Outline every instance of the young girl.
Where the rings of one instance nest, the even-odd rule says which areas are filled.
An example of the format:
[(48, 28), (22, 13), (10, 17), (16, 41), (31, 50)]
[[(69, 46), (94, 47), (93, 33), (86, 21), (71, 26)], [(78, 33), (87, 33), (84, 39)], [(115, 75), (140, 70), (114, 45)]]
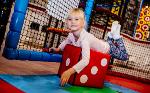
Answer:
[(82, 58), (79, 62), (69, 69), (64, 72), (61, 77), (61, 86), (62, 86), (67, 83), (71, 75), (75, 73), (75, 72), (79, 73), (89, 64), (90, 54), (90, 49), (94, 49), (93, 50), (105, 53), (109, 53), (112, 57), (123, 60), (127, 60), (128, 59), (128, 55), (126, 52), (125, 47), (122, 40), (120, 36), (120, 29), (121, 25), (119, 25), (117, 21), (113, 22), (113, 23), (112, 27), (111, 32), (108, 33), (108, 42), (106, 42), (102, 40), (100, 40), (93, 35), (89, 33), (85, 30), (85, 25), (86, 25), (84, 13), (81, 9), (75, 8), (70, 11), (68, 16), (66, 20), (66, 22), (67, 28), (70, 32), (67, 38), (60, 44), (58, 48), (54, 48), (52, 49), (56, 52), (63, 51), (64, 47), (67, 45), (65, 44), (71, 44), (75, 46), (83, 48), (82, 49)]

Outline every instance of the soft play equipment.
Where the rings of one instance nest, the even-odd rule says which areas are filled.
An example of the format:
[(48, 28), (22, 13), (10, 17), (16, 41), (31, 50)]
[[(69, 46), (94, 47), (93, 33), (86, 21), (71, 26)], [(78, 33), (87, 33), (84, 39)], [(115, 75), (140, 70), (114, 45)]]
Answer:
[[(149, 19), (148, 15), (142, 16), (142, 15), (138, 18), (137, 13), (138, 15), (145, 13), (150, 13), (146, 10), (150, 8), (149, 6), (147, 7), (149, 0), (90, 0), (48, 0), (50, 3), (46, 3), (47, 0), (15, 0), (15, 4), (14, 9), (12, 7), (12, 13), (10, 24), (7, 35), (4, 49), (3, 54), (6, 58), (11, 59), (26, 60), (47, 61), (51, 62), (53, 61), (57, 62), (61, 62), (62, 56), (58, 54), (47, 53), (45, 52), (41, 52), (42, 48), (56, 47), (65, 39), (64, 35), (55, 32), (66, 27), (62, 19), (66, 17), (65, 16), (70, 7), (78, 7), (82, 8), (85, 12), (86, 19), (88, 26), (88, 31), (98, 38), (107, 40), (107, 33), (110, 29), (111, 24), (114, 20), (118, 20), (122, 24), (122, 28), (121, 33), (127, 50), (129, 55), (129, 60), (125, 61), (115, 59), (111, 59), (113, 64), (109, 70), (108, 75), (116, 76), (116, 81), (113, 81), (114, 77), (110, 78), (109, 77), (109, 81), (121, 86), (125, 86), (131, 89), (136, 90), (141, 93), (146, 93), (149, 88), (150, 80), (149, 73), (150, 75), (150, 61), (149, 63), (150, 57), (149, 58), (150, 52), (150, 41), (142, 41), (149, 37), (147, 35), (148, 29), (147, 31), (148, 26), (146, 26)], [(139, 23), (142, 19), (142, 22), (136, 26), (135, 27), (135, 22)], [(47, 29), (47, 27), (54, 28), (53, 30)], [(145, 2), (145, 6), (143, 6), (142, 2)], [(125, 78), (123, 79), (119, 79), (117, 79), (121, 77)], [(134, 80), (130, 81), (125, 80), (124, 79)], [(139, 81), (142, 83), (135, 83)], [(139, 14), (138, 13), (137, 9), (139, 10)], [(46, 92), (40, 92), (43, 93), (48, 93)], [(134, 31), (136, 32), (134, 36)], [(81, 93), (80, 91), (76, 93)], [(107, 93), (112, 93), (111, 91)], [(128, 91), (124, 93), (129, 93)], [(147, 88), (144, 86), (148, 86)], [(69, 50), (72, 51), (74, 50)], [(107, 80), (107, 75), (106, 78)], [(36, 84), (39, 85), (41, 84)]]
[[(24, 23), (25, 18), (27, 9), (29, 4), (29, 0), (25, 0), (21, 1), (20, 0), (16, 0), (15, 2), (14, 11), (12, 15), (9, 29), (10, 29), (7, 35), (6, 39), (5, 46), (3, 54), (3, 56), (9, 59), (13, 59), (28, 60), (33, 60), (44, 61), (48, 61), (61, 62), (61, 58), (62, 58), (60, 54), (54, 54), (54, 55), (52, 54), (48, 55), (47, 53), (35, 51), (30, 51), (26, 50), (18, 49), (17, 48), (19, 41), (21, 33), (22, 28)], [(87, 16), (87, 21), (89, 21), (94, 1), (95, 0), (87, 0), (86, 5), (85, 15)], [(51, 60), (52, 59), (54, 60)]]
[[(56, 75), (0, 75), (0, 93), (139, 93), (135, 91), (128, 88), (123, 87), (115, 84), (113, 84), (109, 82), (104, 82), (104, 87), (102, 88), (93, 88), (87, 87), (73, 86), (69, 84), (68, 84), (63, 87), (60, 86), (60, 80), (58, 76)], [(142, 91), (141, 93), (143, 93)]]
[[(81, 86), (96, 87), (102, 88), (104, 83), (104, 80), (107, 70), (110, 58), (110, 55), (109, 54), (105, 54), (100, 52), (95, 52), (97, 51), (90, 50), (90, 61), (88, 65), (79, 73), (75, 73), (74, 76), (73, 74), (69, 80), (69, 83), (75, 85)], [(78, 62), (81, 58), (81, 48), (71, 45), (68, 44), (65, 48), (63, 54), (63, 56), (62, 61), (63, 61), (60, 66), (59, 72), (59, 76), (60, 75), (65, 71), (70, 68)]]
[(46, 61), (61, 62), (61, 55), (57, 54), (52, 54), (51, 52), (51, 54), (43, 52), (35, 51), (25, 50), (21, 49), (17, 49), (18, 43), (20, 38), (21, 32), (25, 17), (29, 1), (30, 0), (26, 0), (20, 1), (21, 0), (16, 0), (15, 3), (14, 11), (11, 18), (10, 26), (10, 30), (7, 35), (5, 43), (5, 47), (4, 49), (3, 56), (9, 59), (14, 59), (25, 60), (29, 60)]

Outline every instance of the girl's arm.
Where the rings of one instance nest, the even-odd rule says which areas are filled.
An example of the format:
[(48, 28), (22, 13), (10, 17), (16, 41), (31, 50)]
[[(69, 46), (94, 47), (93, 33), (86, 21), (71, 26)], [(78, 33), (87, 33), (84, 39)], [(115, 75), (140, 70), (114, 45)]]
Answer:
[(73, 67), (77, 73), (79, 73), (89, 64), (90, 56), (90, 47), (88, 43), (89, 42), (83, 42), (83, 44), (81, 44), (82, 49), (81, 56), (82, 54), (82, 58), (77, 64), (76, 63)]
[(59, 53), (57, 52), (63, 51), (64, 47), (71, 42), (69, 39), (69, 34), (68, 37), (57, 47), (59, 48), (50, 47), (52, 48), (45, 48), (44, 47), (43, 52), (54, 52)]

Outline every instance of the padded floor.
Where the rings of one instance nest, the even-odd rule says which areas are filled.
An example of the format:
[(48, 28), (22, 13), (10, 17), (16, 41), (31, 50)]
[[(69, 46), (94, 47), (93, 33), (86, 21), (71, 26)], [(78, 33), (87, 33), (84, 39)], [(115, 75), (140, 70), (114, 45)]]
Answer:
[[(108, 83), (110, 82), (105, 82), (104, 84), (104, 88), (100, 89), (96, 88), (82, 87), (69, 85), (69, 84), (64, 87), (62, 87), (58, 84), (60, 84), (59, 79), (60, 78), (56, 75), (20, 75), (22, 76), (18, 75), (0, 75), (0, 78), (19, 89), (25, 92), (26, 93), (138, 93), (134, 91), (127, 88), (122, 87), (114, 84)], [(1, 90), (0, 92), (1, 93)]]

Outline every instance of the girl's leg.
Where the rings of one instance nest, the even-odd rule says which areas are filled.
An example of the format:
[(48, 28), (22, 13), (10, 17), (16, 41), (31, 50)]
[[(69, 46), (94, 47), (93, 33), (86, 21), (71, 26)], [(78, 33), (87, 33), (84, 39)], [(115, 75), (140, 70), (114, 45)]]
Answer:
[(128, 55), (125, 47), (123, 42), (122, 38), (116, 39), (118, 40), (113, 40), (113, 39), (108, 37), (108, 39), (107, 40), (110, 46), (110, 55), (114, 58), (125, 61), (126, 60), (128, 59)]

